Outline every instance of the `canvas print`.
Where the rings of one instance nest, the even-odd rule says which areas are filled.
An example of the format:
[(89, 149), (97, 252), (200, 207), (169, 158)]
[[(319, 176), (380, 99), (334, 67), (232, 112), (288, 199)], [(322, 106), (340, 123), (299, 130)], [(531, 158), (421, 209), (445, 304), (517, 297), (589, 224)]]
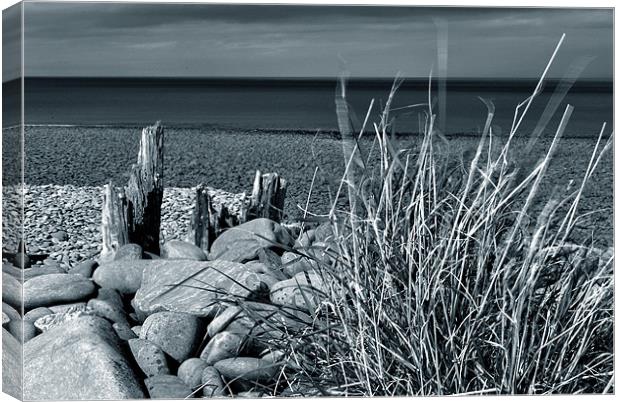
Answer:
[(67, 400), (302, 397), (334, 397), (614, 393), (613, 230), (613, 8), (517, 8), (236, 4), (25, 1), (3, 10), (2, 189), (2, 390), (22, 400)]

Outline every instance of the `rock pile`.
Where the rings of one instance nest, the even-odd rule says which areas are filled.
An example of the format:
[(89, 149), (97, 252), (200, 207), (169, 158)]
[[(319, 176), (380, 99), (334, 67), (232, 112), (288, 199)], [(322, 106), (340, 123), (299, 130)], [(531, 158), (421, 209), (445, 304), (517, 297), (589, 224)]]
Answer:
[[(319, 233), (308, 231), (297, 242), (285, 226), (261, 217), (230, 229), (217, 238), (209, 251), (178, 240), (165, 242), (161, 256), (144, 253), (138, 245), (128, 245), (118, 250), (111, 261), (85, 261), (65, 273), (36, 266), (30, 269), (43, 271), (22, 281), (22, 270), (3, 264), (3, 325), (7, 348), (14, 349), (24, 342), (24, 399), (89, 399), (166, 398), (279, 395), (284, 389), (280, 374), (294, 366), (287, 359), (288, 345), (303, 334), (317, 330), (316, 309), (328, 293), (339, 289), (316, 269), (316, 259), (312, 256), (313, 244), (325, 244)], [(22, 294), (25, 313), (23, 318), (19, 312)], [(19, 355), (8, 350), (10, 357)]]

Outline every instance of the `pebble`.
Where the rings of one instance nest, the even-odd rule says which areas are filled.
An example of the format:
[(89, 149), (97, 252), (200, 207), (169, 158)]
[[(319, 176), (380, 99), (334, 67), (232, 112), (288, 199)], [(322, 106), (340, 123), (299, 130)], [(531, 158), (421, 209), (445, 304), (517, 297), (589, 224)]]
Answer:
[(124, 323), (114, 323), (112, 326), (117, 335), (121, 340), (128, 341), (137, 338), (137, 335), (134, 333), (129, 325)]
[(202, 391), (204, 397), (209, 398), (221, 396), (225, 396), (225, 391), (224, 384), (220, 375), (219, 371), (212, 366), (206, 366), (202, 373), (201, 382), (203, 386)]
[(91, 299), (87, 304), (87, 308), (94, 314), (103, 318), (107, 319), (113, 323), (128, 324), (125, 313), (122, 309), (115, 305), (111, 302), (107, 300)]
[(85, 311), (87, 307), (87, 306), (86, 302), (78, 302), (74, 303), (63, 304), (51, 306), (48, 308), (54, 313), (60, 313), (76, 311)]
[(81, 300), (91, 295), (95, 289), (93, 282), (80, 275), (70, 274), (50, 274), (48, 275), (35, 277), (24, 283), (23, 289), (24, 307), (28, 309), (36, 307), (53, 305), (57, 303), (70, 302)]
[(48, 315), (54, 314), (54, 311), (46, 307), (39, 307), (32, 310), (31, 310), (24, 315), (24, 320), (29, 321), (34, 323), (37, 320), (42, 317), (44, 317)]
[(87, 260), (80, 263), (75, 266), (71, 267), (68, 273), (73, 274), (78, 274), (83, 276), (86, 278), (91, 278), (94, 270), (98, 265), (97, 261), (91, 260)]
[(162, 374), (169, 374), (170, 372), (165, 355), (161, 348), (148, 340), (136, 338), (128, 340), (129, 346), (134, 358), (143, 372), (147, 377), (151, 377)]
[(150, 397), (154, 399), (184, 399), (191, 395), (192, 391), (181, 379), (176, 376), (165, 374), (160, 374), (146, 379), (145, 383)]
[(203, 371), (208, 365), (206, 361), (199, 358), (190, 358), (181, 364), (178, 369), (177, 376), (186, 383), (189, 387), (193, 389), (197, 389), (201, 384)]
[(212, 365), (218, 361), (238, 356), (244, 342), (244, 337), (238, 334), (227, 331), (223, 331), (216, 334), (207, 344), (205, 348), (200, 354), (200, 358), (204, 360), (207, 364)]
[(225, 359), (215, 363), (214, 366), (224, 377), (230, 380), (243, 380), (251, 382), (267, 382), (273, 379), (279, 370), (279, 367), (259, 358), (247, 357), (237, 357), (233, 358)]
[(2, 272), (2, 297), (3, 301), (16, 308), (21, 308), (22, 302), (22, 285), (16, 278), (9, 274)]
[(170, 240), (163, 244), (161, 251), (161, 257), (168, 259), (185, 259), (199, 261), (203, 261), (207, 260), (207, 256), (205, 254), (202, 249), (188, 242), (177, 240)]
[(160, 312), (151, 315), (146, 319), (142, 326), (139, 338), (148, 340), (159, 346), (165, 352), (178, 362), (182, 362), (191, 356), (198, 346), (200, 342), (200, 324), (198, 318), (190, 314), (169, 312)]
[(137, 244), (130, 243), (124, 245), (117, 250), (114, 256), (114, 261), (120, 261), (122, 260), (127, 261), (138, 260), (142, 259), (143, 251), (142, 247)]

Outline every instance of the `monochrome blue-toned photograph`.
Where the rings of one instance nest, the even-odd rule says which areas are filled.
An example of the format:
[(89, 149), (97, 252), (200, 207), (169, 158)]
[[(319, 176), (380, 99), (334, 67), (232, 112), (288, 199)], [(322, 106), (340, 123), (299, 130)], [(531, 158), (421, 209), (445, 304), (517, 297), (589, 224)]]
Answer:
[(593, 8), (382, 5), (337, 5), (41, 1), (25, 0), (2, 11), (2, 391), (20, 400), (94, 400), (214, 398), (459, 396), (581, 394), (614, 394), (614, 94), (614, 8)]

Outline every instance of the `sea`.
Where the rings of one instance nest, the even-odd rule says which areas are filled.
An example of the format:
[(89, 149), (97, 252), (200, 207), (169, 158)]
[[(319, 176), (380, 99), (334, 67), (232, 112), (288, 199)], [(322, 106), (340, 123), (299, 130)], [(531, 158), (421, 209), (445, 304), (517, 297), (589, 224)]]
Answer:
[[(159, 120), (166, 126), (183, 127), (214, 127), (244, 130), (297, 130), (301, 132), (335, 131), (337, 127), (334, 98), (338, 79), (278, 79), (272, 78), (220, 79), (116, 78), (33, 78), (24, 79), (24, 107), (25, 125), (144, 126)], [(507, 134), (512, 126), (516, 107), (533, 93), (538, 81), (506, 79), (449, 79), (440, 95), (437, 82), (425, 79), (404, 79), (391, 101), (390, 129), (397, 133), (417, 133), (428, 115), (430, 98), (433, 113), (438, 114), (437, 125), (446, 135), (471, 135), (481, 132), (487, 116), (487, 108), (480, 98), (490, 101), (494, 104), (493, 133), (499, 136)], [(573, 105), (574, 111), (564, 134), (569, 137), (595, 137), (606, 121), (608, 134), (613, 126), (613, 82), (585, 80), (576, 82), (559, 105), (543, 135), (553, 135), (567, 104)], [(373, 131), (373, 122), (378, 122), (388, 99), (394, 80), (374, 79), (352, 79), (347, 82), (346, 91), (355, 129), (360, 130), (372, 102), (367, 129)], [(519, 136), (531, 133), (560, 83), (556, 80), (547, 80), (541, 92), (534, 100), (519, 130)], [(3, 127), (19, 124), (20, 80), (3, 83)], [(444, 101), (446, 113), (440, 114)]]

